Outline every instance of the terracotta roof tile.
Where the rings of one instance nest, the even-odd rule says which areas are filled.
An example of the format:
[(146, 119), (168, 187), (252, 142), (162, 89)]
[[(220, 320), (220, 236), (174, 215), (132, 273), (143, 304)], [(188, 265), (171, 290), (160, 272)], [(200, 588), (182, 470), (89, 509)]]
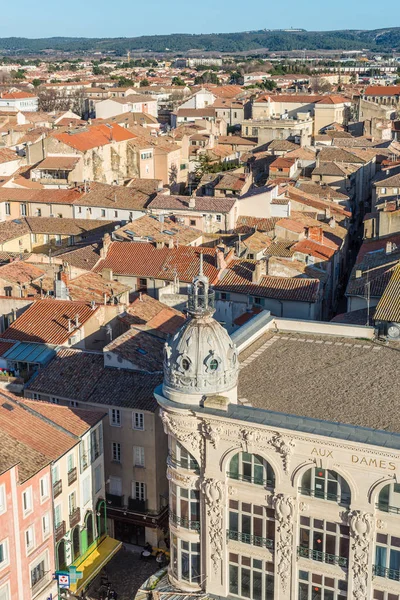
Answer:
[(134, 138), (135, 136), (117, 124), (111, 124), (109, 125), (95, 125), (88, 128), (83, 131), (78, 131), (75, 133), (58, 133), (53, 136), (54, 138), (79, 151), (84, 152), (91, 149), (107, 145), (113, 142), (118, 142), (127, 141)]
[(44, 343), (55, 345), (60, 344), (64, 344), (72, 334), (68, 329), (68, 325), (69, 319), (74, 321), (77, 314), (81, 325), (82, 325), (95, 314), (98, 308), (92, 309), (88, 303), (66, 301), (51, 299), (44, 299), (42, 300), (35, 300), (30, 307), (26, 310), (8, 327), (1, 337), (6, 340), (26, 341)]

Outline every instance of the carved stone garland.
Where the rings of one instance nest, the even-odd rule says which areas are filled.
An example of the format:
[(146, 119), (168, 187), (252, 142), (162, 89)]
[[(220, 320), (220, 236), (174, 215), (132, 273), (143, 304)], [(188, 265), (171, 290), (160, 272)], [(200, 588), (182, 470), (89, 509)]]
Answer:
[(211, 548), (211, 558), (214, 571), (216, 574), (221, 564), (222, 557), (224, 533), (223, 526), (223, 512), (224, 490), (224, 482), (209, 478), (203, 481), (202, 488), (205, 497), (209, 528), (207, 533)]
[(275, 560), (277, 561), (277, 571), (280, 578), (282, 591), (286, 592), (290, 582), (293, 546), (293, 526), (294, 504), (293, 498), (284, 494), (279, 494), (274, 497), (274, 502), (277, 524), (277, 536)]
[(352, 541), (353, 559), (352, 563), (353, 577), (353, 597), (357, 600), (367, 600), (368, 581), (369, 571), (369, 552), (372, 523), (372, 515), (358, 510), (354, 510), (349, 514), (350, 522), (350, 528), (352, 536)]

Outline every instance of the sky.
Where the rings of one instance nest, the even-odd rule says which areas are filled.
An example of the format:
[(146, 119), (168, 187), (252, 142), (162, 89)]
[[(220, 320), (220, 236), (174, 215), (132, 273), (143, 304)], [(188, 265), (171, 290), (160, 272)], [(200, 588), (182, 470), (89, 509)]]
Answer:
[(16, 4), (0, 0), (0, 37), (25, 37), (34, 38), (60, 36), (79, 37), (133, 37), (137, 36), (176, 33), (207, 33), (234, 32), (259, 29), (302, 28), (309, 30), (366, 29), (400, 26), (400, 22), (391, 24), (390, 11), (376, 9), (376, 0), (336, 0), (333, 4), (318, 0), (285, 0), (284, 4), (269, 0), (252, 0), (249, 4), (240, 0), (202, 0), (198, 2), (191, 0), (144, 0), (120, 0), (115, 3), (109, 0), (70, 0), (60, 6), (56, 0), (21, 0)]

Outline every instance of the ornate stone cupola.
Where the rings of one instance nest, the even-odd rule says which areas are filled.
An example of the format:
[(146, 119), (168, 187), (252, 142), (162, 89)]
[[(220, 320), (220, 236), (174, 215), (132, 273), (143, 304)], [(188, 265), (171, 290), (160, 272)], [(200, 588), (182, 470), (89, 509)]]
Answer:
[(172, 339), (165, 344), (163, 393), (166, 398), (177, 403), (199, 405), (207, 396), (225, 396), (230, 403), (237, 403), (237, 385), (238, 363), (236, 348), (225, 329), (213, 318), (215, 293), (210, 287), (208, 278), (203, 274), (203, 254), (200, 258), (200, 272), (194, 279), (188, 294), (188, 308), (189, 318)]

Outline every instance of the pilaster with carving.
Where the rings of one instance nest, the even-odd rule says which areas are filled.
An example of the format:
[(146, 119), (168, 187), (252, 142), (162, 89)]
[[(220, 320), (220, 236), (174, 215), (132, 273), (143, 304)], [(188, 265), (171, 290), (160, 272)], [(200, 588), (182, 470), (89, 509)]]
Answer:
[(202, 483), (202, 491), (204, 495), (204, 501), (206, 521), (206, 526), (202, 531), (202, 537), (203, 549), (208, 548), (209, 556), (205, 557), (208, 563), (206, 572), (214, 574), (215, 580), (222, 585), (223, 569), (223, 553), (225, 536), (224, 533), (224, 512), (225, 486), (222, 481), (212, 478), (206, 478)]
[(291, 578), (293, 558), (294, 522), (294, 501), (291, 496), (284, 494), (277, 494), (273, 499), (273, 504), (275, 509), (276, 527), (275, 552), (275, 583), (276, 595), (280, 600), (291, 599)]
[(351, 538), (351, 547), (350, 562), (353, 576), (349, 578), (350, 587), (349, 592), (352, 598), (356, 600), (367, 600), (371, 598), (372, 592), (371, 584), (372, 580), (372, 569), (371, 550), (373, 546), (373, 518), (371, 514), (359, 510), (355, 510), (349, 513), (349, 519)]

